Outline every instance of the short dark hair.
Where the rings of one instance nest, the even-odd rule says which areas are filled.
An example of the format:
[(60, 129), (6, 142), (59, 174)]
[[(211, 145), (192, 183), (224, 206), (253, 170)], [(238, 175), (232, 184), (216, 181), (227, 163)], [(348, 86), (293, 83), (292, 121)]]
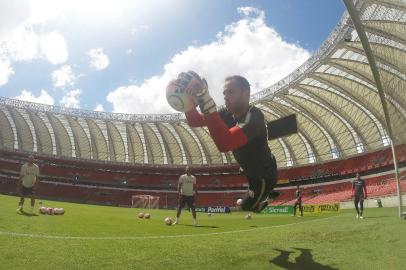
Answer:
[(250, 92), (250, 85), (248, 81), (245, 77), (238, 75), (231, 75), (233, 76), (229, 76), (224, 80), (226, 81), (235, 80), (237, 84), (238, 84), (241, 89), (241, 90), (245, 90)]

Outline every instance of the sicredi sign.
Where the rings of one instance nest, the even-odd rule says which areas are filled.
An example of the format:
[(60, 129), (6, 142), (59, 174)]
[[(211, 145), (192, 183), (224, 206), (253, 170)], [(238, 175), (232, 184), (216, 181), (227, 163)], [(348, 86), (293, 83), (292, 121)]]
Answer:
[(293, 214), (293, 207), (291, 206), (268, 206), (260, 213), (265, 214)]

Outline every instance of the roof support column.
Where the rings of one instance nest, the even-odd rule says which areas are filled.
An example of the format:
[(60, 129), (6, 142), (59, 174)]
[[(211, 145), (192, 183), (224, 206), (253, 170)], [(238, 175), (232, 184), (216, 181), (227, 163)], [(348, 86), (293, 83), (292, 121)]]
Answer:
[(386, 127), (388, 135), (389, 136), (392, 150), (394, 167), (395, 172), (395, 176), (397, 183), (397, 187), (399, 203), (399, 217), (402, 218), (402, 214), (406, 214), (402, 212), (402, 203), (400, 181), (399, 177), (397, 155), (396, 156), (395, 144), (393, 140), (393, 136), (391, 120), (389, 116), (385, 95), (382, 85), (379, 72), (375, 58), (373, 53), (367, 36), (364, 30), (360, 19), (359, 14), (352, 0), (343, 0), (349, 14), (360, 39), (371, 69), (373, 75), (380, 99), (384, 114)]

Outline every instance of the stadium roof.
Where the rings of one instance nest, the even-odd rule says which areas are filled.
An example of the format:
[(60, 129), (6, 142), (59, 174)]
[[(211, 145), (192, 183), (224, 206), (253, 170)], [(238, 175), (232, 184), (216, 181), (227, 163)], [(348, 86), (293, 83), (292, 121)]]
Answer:
[[(279, 167), (294, 166), (346, 157), (383, 148), (389, 144), (382, 107), (369, 64), (358, 36), (347, 13), (345, 13), (336, 27), (314, 55), (304, 64), (284, 79), (264, 90), (252, 96), (251, 101), (263, 111), (267, 121), (273, 120), (292, 114), (297, 114), (299, 132), (293, 135), (269, 141), (270, 146), (277, 159)], [(12, 149), (71, 158), (93, 159), (145, 164), (173, 165), (192, 164), (223, 164), (236, 162), (230, 153), (220, 153), (212, 141), (206, 128), (191, 128), (185, 123), (184, 114), (148, 115), (134, 115), (89, 111), (37, 104), (0, 97), (0, 149)], [(406, 142), (406, 5), (405, 1), (387, 0), (366, 0), (357, 2), (357, 8), (360, 12), (360, 17), (378, 66), (386, 97), (390, 115), (393, 125), (394, 143)]]

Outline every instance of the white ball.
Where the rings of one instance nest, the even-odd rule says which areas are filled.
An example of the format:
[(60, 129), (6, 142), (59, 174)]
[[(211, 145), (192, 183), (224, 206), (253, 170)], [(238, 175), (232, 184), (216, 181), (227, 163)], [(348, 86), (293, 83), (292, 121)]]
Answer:
[(211, 217), (212, 214), (210, 213), (206, 214), (209, 216), (207, 217)]
[(60, 212), (59, 208), (54, 208), (54, 215), (59, 215), (60, 213)]
[(47, 212), (49, 215), (53, 215), (54, 213), (54, 208), (47, 208)]
[(41, 207), (40, 206), (39, 211), (41, 214), (46, 214), (47, 212), (47, 208), (45, 207)]
[(166, 217), (164, 221), (165, 223), (165, 224), (169, 226), (173, 224), (173, 222), (172, 218), (168, 217), (167, 218)]
[(172, 82), (167, 86), (166, 91), (166, 95), (167, 101), (170, 106), (177, 111), (182, 112), (186, 112), (192, 109), (195, 105), (192, 98), (189, 94), (185, 93), (185, 88), (175, 83)]
[(149, 213), (145, 213), (144, 216), (145, 219), (150, 219), (151, 215)]
[(247, 218), (247, 220), (252, 218), (251, 214), (247, 214), (245, 217), (246, 220)]
[(240, 206), (243, 202), (243, 198), (242, 200), (241, 198), (237, 200), (236, 203), (236, 204)]
[(138, 215), (139, 218), (144, 218), (144, 213), (140, 212)]
[(60, 208), (60, 213), (62, 216), (65, 212), (64, 208)]

